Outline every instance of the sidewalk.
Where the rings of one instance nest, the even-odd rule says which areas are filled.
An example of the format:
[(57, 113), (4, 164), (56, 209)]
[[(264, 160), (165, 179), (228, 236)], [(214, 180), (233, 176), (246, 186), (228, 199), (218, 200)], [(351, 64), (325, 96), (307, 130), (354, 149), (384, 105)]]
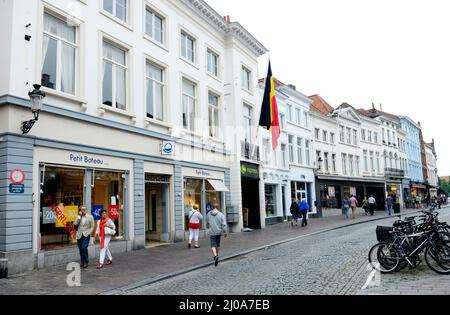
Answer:
[[(20, 275), (12, 276), (8, 279), (0, 279), (0, 294), (59, 294), (70, 295), (87, 294), (91, 295), (103, 293), (144, 281), (147, 283), (153, 279), (180, 272), (187, 271), (192, 268), (199, 268), (207, 264), (212, 264), (212, 255), (209, 248), (209, 243), (207, 239), (202, 239), (200, 243), (201, 248), (188, 250), (186, 242), (173, 244), (144, 250), (114, 255), (114, 264), (106, 267), (102, 270), (96, 270), (94, 264), (87, 270), (81, 272), (81, 287), (71, 288), (66, 285), (66, 278), (71, 271), (66, 271), (66, 265), (39, 270)], [(221, 257), (225, 258), (230, 257), (265, 246), (303, 236), (360, 223), (387, 218), (386, 212), (377, 212), (374, 217), (365, 216), (363, 210), (359, 209), (358, 217), (354, 220), (347, 220), (342, 216), (330, 216), (323, 218), (309, 220), (309, 226), (305, 228), (299, 227), (292, 228), (289, 222), (269, 226), (263, 230), (258, 230), (248, 233), (231, 234), (223, 240)], [(402, 210), (402, 215), (417, 213), (415, 209)]]

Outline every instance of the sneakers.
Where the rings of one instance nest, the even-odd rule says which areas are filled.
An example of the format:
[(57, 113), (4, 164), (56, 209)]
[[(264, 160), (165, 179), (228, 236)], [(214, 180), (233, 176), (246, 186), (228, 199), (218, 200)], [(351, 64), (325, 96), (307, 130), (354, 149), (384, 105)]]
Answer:
[(188, 244), (188, 248), (190, 249), (191, 248), (191, 244), (189, 242)]
[(111, 259), (110, 261), (109, 259), (106, 263), (106, 265), (111, 265), (112, 263)]
[(214, 259), (214, 266), (217, 267), (219, 262), (219, 256), (215, 256)]
[(103, 269), (103, 265), (102, 264), (98, 264), (97, 267), (97, 269)]

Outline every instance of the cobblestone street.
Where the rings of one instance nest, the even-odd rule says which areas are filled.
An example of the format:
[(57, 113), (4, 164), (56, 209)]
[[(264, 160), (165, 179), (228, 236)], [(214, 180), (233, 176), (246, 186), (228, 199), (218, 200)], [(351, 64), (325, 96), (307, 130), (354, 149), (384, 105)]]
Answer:
[[(438, 275), (429, 270), (425, 263), (416, 270), (406, 270), (400, 273), (381, 276), (381, 286), (362, 290), (372, 270), (368, 267), (367, 254), (370, 247), (376, 243), (375, 229), (376, 225), (389, 225), (396, 219), (392, 218), (381, 221), (367, 223), (318, 235), (308, 236), (302, 239), (274, 247), (232, 260), (221, 263), (218, 268), (210, 267), (128, 292), (128, 294), (171, 295), (189, 294), (198, 295), (212, 294), (217, 295), (225, 294), (229, 295), (262, 294), (288, 295), (293, 294), (321, 295), (332, 294), (346, 295), (361, 294), (450, 294), (450, 276)], [(450, 217), (447, 210), (441, 213), (441, 221), (449, 221)]]

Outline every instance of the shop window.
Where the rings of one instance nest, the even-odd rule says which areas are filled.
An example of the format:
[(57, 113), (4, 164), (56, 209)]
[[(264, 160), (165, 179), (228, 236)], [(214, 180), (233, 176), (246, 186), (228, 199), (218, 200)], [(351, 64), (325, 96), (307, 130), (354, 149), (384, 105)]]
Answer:
[(184, 179), (184, 200), (185, 216), (186, 218), (185, 223), (185, 228), (187, 231), (188, 216), (189, 212), (194, 205), (198, 206), (200, 212), (203, 214), (202, 201), (202, 192), (203, 180), (199, 179)]
[(266, 217), (273, 217), (277, 215), (276, 194), (276, 185), (266, 185), (265, 188), (265, 199)]
[(41, 250), (49, 250), (67, 246), (72, 246), (76, 245), (76, 236), (74, 237), (74, 231), (72, 222), (76, 220), (79, 206), (83, 205), (84, 201), (84, 181), (85, 171), (80, 169), (76, 169), (53, 167), (46, 167), (42, 172), (42, 184), (40, 208), (40, 240)]
[[(206, 200), (205, 198), (206, 204), (206, 213), (207, 213), (213, 209), (214, 204), (218, 204), (220, 208), (222, 204), (221, 201), (222, 192), (217, 192), (210, 183), (209, 181), (205, 181), (205, 188)], [(223, 212), (224, 209), (219, 209)]]
[[(117, 233), (111, 240), (123, 240), (125, 235), (124, 219), (125, 211), (123, 194), (124, 194), (124, 173), (100, 171), (94, 170), (92, 177), (93, 186), (92, 191), (92, 210), (93, 210), (96, 228), (99, 222), (95, 216), (95, 213), (102, 209), (106, 209), (117, 228)], [(118, 217), (113, 215), (116, 209), (118, 212)]]

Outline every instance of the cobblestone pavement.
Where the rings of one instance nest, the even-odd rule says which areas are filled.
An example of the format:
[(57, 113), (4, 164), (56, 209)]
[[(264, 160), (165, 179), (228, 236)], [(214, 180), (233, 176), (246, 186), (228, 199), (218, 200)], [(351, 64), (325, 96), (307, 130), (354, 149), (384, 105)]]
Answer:
[[(212, 266), (174, 278), (128, 292), (133, 295), (181, 295), (185, 294), (200, 295), (210, 294), (215, 295), (261, 295), (271, 294), (278, 295), (302, 294), (313, 295), (394, 294), (450, 294), (450, 276), (444, 276), (432, 273), (425, 265), (418, 269), (381, 277), (381, 286), (361, 291), (372, 271), (368, 265), (367, 256), (368, 251), (376, 242), (375, 229), (376, 225), (390, 225), (395, 219), (390, 219), (368, 223), (326, 233), (307, 237), (222, 263), (216, 268)], [(440, 216), (443, 221), (449, 221), (450, 214)]]

